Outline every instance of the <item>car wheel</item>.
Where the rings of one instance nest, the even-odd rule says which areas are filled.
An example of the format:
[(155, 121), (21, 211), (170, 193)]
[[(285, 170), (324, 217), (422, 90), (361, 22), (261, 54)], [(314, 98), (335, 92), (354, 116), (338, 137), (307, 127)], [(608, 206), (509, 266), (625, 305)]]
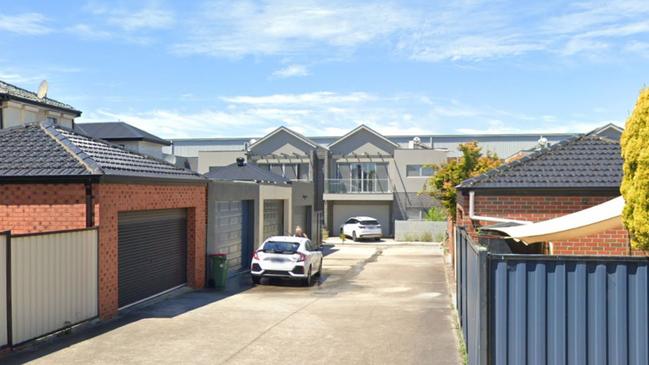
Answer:
[(353, 241), (357, 242), (358, 240), (355, 230), (352, 234), (352, 237)]
[(375, 240), (375, 241), (379, 242), (377, 241), (381, 241), (381, 238), (380, 237), (376, 237)]
[(310, 266), (307, 275), (307, 276), (304, 280), (304, 284), (306, 287), (310, 287), (312, 284), (312, 270)]
[(261, 276), (258, 276), (254, 275), (253, 277), (252, 275), (252, 280), (253, 284), (257, 285), (260, 284), (261, 278)]

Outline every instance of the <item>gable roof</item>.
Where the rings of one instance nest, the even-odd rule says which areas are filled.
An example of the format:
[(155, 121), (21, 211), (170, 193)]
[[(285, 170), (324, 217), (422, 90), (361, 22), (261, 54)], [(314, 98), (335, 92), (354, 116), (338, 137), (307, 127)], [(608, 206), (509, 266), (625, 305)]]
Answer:
[(30, 103), (61, 109), (72, 113), (78, 116), (81, 115), (81, 111), (77, 110), (70, 105), (47, 97), (42, 98), (38, 98), (37, 93), (16, 86), (0, 80), (0, 98), (5, 99), (15, 99)]
[(269, 133), (249, 146), (250, 149), (262, 143), (278, 133), (283, 131), (291, 135), (305, 143), (314, 148), (326, 148), (316, 143), (303, 135), (288, 128), (280, 125), (280, 127)]
[(108, 141), (146, 141), (167, 146), (172, 145), (170, 141), (163, 139), (145, 131), (129, 124), (125, 122), (118, 121), (118, 122), (84, 123), (79, 123), (75, 124), (74, 130), (90, 136)]
[(91, 176), (116, 176), (123, 177), (186, 180), (204, 180), (200, 175), (189, 170), (177, 167), (164, 161), (136, 153), (110, 143), (81, 134), (49, 122), (41, 122), (10, 128), (0, 131), (0, 181), (4, 178), (37, 178), (54, 177), (63, 178)]
[(273, 184), (289, 183), (290, 180), (261, 168), (255, 164), (249, 163), (244, 163), (242, 166), (237, 163), (226, 166), (217, 168), (205, 174), (204, 176), (212, 180), (233, 181), (248, 181), (264, 183), (275, 183)]
[(606, 138), (594, 135), (582, 135), (558, 143), (517, 160), (501, 166), (476, 177), (465, 180), (457, 187), (462, 190), (477, 189), (613, 189), (618, 189), (622, 178), (622, 161), (619, 143)]
[(330, 144), (329, 143), (329, 148), (342, 141), (357, 133), (362, 130), (368, 131), (370, 133), (376, 135), (376, 136), (397, 148), (399, 147), (399, 145), (367, 126), (362, 124), (336, 140)]

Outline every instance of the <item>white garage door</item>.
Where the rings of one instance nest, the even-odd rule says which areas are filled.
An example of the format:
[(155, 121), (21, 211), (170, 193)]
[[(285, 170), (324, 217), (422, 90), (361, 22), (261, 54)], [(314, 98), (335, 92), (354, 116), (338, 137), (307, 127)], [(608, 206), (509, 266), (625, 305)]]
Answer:
[(386, 204), (346, 204), (334, 203), (333, 210), (333, 230), (336, 234), (340, 231), (340, 226), (349, 218), (355, 216), (368, 216), (377, 219), (381, 225), (383, 235), (390, 235), (390, 205)]

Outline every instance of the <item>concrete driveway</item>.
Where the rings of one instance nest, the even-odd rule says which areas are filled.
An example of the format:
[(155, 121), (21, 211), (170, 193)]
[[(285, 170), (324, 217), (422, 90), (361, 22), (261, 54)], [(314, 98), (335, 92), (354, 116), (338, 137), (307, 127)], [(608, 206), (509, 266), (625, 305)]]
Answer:
[(459, 358), (451, 308), (440, 249), (436, 246), (384, 246), (380, 245), (340, 245), (327, 250), (324, 273), (316, 287), (305, 288), (281, 282), (274, 282), (250, 288), (246, 286), (225, 294), (208, 291), (190, 292), (123, 315), (120, 319), (84, 330), (20, 352), (5, 360), (18, 363), (30, 361), (39, 364), (164, 364), (187, 363), (222, 364), (398, 364), (458, 364)]

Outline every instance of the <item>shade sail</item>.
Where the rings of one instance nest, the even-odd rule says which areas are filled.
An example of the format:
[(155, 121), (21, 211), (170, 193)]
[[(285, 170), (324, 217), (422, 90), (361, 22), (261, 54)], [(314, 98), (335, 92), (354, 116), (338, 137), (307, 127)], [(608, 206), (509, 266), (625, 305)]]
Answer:
[(572, 239), (599, 233), (610, 229), (621, 228), (623, 227), (621, 216), (624, 205), (624, 201), (621, 196), (598, 205), (574, 213), (544, 221), (516, 226), (504, 227), (484, 227), (485, 230), (498, 231), (516, 240), (521, 241), (526, 244), (541, 242), (556, 241)]

